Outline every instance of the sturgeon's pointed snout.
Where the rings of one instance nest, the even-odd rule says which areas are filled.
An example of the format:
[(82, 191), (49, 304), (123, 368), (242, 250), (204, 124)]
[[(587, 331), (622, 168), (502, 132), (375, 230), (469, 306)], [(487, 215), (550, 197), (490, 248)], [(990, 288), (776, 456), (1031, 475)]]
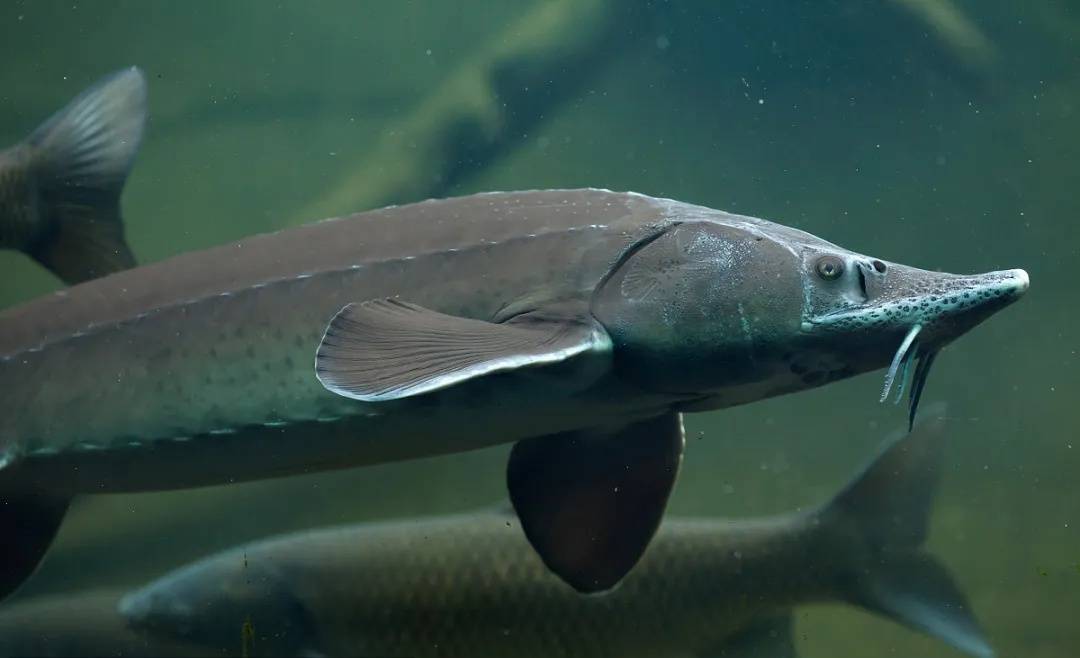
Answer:
[(1027, 272), (1022, 269), (1003, 270), (974, 275), (959, 275), (929, 272), (912, 268), (901, 268), (892, 290), (885, 291), (883, 304), (894, 311), (893, 319), (906, 326), (921, 325), (923, 332), (920, 342), (944, 344), (962, 335), (993, 314), (1017, 300), (1029, 289), (1030, 281)]
[(955, 315), (962, 316), (970, 314), (977, 317), (978, 321), (1020, 298), (1028, 289), (1030, 282), (1027, 272), (1021, 268), (991, 272), (979, 275), (953, 276), (946, 280), (941, 296), (943, 303), (941, 307), (944, 316)]
[(1021, 296), (1028, 290), (1030, 282), (1029, 276), (1025, 270), (1021, 269), (1012, 269), (1002, 272), (1005, 276), (1002, 280), (1003, 288), (1007, 294), (1010, 294), (1017, 298)]
[(1011, 269), (972, 275), (946, 275), (953, 281), (952, 285), (961, 291), (985, 292), (988, 299), (997, 296), (1007, 297), (1012, 296), (1020, 297), (1029, 287), (1029, 278), (1027, 272), (1022, 269)]

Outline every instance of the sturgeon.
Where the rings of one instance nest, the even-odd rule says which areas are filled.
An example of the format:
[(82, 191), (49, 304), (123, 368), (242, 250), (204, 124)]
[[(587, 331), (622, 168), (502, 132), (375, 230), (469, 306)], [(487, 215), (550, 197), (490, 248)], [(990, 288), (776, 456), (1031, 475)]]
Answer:
[[(241, 627), (250, 627), (249, 653), (264, 656), (555, 657), (794, 657), (793, 607), (813, 602), (847, 602), (934, 636), (975, 657), (994, 655), (967, 602), (942, 563), (922, 547), (941, 469), (946, 422), (938, 415), (919, 423), (913, 434), (894, 433), (877, 459), (828, 503), (818, 508), (772, 517), (745, 519), (667, 519), (639, 564), (617, 588), (603, 596), (581, 596), (550, 573), (532, 551), (512, 515), (496, 511), (335, 527), (275, 537), (236, 547), (180, 568), (125, 596), (119, 609), (146, 638), (195, 643), (215, 653), (235, 655), (241, 646)], [(882, 646), (865, 650), (864, 654), (888, 654)]]
[[(886, 392), (908, 386), (911, 419), (938, 350), (1026, 291), (1029, 277), (1022, 269), (963, 276), (922, 270), (865, 256), (780, 224), (667, 199), (593, 189), (485, 193), (381, 209), (272, 233), (126, 270), (123, 260), (111, 263), (116, 271), (0, 312), (0, 536), (13, 538), (0, 546), (0, 597), (16, 588), (39, 563), (74, 495), (196, 487), (443, 454), (514, 442), (506, 474), (510, 498), (530, 541), (550, 568), (581, 591), (602, 591), (615, 585), (637, 561), (658, 526), (683, 455), (682, 414), (728, 407), (803, 390), (889, 365)], [(55, 214), (34, 214), (36, 240), (4, 243), (34, 253), (58, 253), (41, 261), (71, 281), (100, 274), (119, 239), (116, 198), (130, 160), (91, 157), (65, 189), (107, 181), (109, 194), (81, 194), (89, 209), (57, 221)], [(78, 235), (93, 236), (74, 250)]]

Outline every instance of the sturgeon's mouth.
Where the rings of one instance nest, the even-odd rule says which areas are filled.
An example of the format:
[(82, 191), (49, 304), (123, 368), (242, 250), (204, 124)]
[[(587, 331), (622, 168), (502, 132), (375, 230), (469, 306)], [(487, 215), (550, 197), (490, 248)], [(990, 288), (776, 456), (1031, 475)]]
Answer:
[(946, 274), (890, 265), (890, 274), (896, 278), (873, 301), (860, 307), (845, 309), (824, 315), (803, 324), (803, 331), (821, 330), (843, 334), (904, 331), (904, 337), (893, 357), (885, 376), (881, 402), (885, 401), (894, 387), (896, 403), (908, 390), (909, 426), (913, 424), (919, 402), (932, 365), (940, 349), (997, 311), (1021, 297), (1029, 287), (1029, 277), (1023, 269), (1016, 269), (969, 276)]
[[(909, 431), (913, 423), (921, 396), (933, 362), (942, 345), (962, 334), (993, 313), (1016, 300), (1025, 293), (1029, 286), (1029, 277), (1022, 268), (969, 277), (949, 277), (943, 280), (945, 289), (925, 298), (911, 302), (916, 320), (910, 327), (895, 354), (886, 373), (881, 401), (886, 400), (894, 383), (897, 389), (895, 403), (899, 403), (906, 385), (909, 392)], [(918, 361), (909, 385), (907, 381), (911, 365), (914, 361)], [(928, 336), (924, 329), (933, 324), (935, 336)]]

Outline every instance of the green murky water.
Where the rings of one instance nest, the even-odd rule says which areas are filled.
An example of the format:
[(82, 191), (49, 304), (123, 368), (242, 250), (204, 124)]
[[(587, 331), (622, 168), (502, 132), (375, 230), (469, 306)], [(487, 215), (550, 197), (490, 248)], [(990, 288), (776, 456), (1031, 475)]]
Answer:
[[(0, 6), (0, 143), (11, 144), (77, 92), (110, 70), (137, 63), (149, 76), (151, 121), (123, 202), (130, 242), (144, 263), (244, 236), (389, 203), (486, 190), (594, 186), (670, 197), (792, 224), (856, 250), (927, 268), (960, 272), (1023, 267), (1032, 275), (1028, 297), (942, 353), (925, 396), (948, 402), (953, 425), (947, 472), (934, 517), (930, 547), (951, 566), (1000, 656), (1067, 657), (1080, 652), (1080, 495), (1075, 488), (1080, 466), (1080, 302), (1075, 283), (1080, 261), (1080, 128), (1080, 11), (1070, 2), (883, 1), (686, 3), (560, 2), (268, 2), (190, 3), (147, 1), (95, 3), (12, 0)], [(45, 564), (21, 595), (137, 583), (202, 554), (278, 531), (349, 521), (455, 510), (487, 504), (502, 497), (504, 448), (469, 454), (309, 477), (185, 492), (90, 498), (80, 501)], [(880, 372), (806, 393), (688, 419), (689, 451), (670, 512), (744, 516), (815, 504), (837, 488), (905, 416), (900, 408), (877, 404)], [(797, 642), (804, 656), (958, 656), (939, 643), (840, 605), (798, 610)], [(473, 71), (508, 61), (531, 72), (509, 79), (495, 123), (464, 121), (454, 138), (425, 151), (424, 137), (450, 113), (476, 107), (481, 89), (468, 84)], [(0, 253), (0, 304), (10, 305), (56, 289), (58, 282), (20, 254)]]

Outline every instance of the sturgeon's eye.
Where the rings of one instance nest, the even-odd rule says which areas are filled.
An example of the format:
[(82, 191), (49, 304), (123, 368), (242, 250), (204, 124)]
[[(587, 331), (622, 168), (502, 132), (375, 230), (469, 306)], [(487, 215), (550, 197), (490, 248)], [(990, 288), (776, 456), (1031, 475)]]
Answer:
[(844, 264), (842, 260), (834, 256), (823, 256), (818, 261), (816, 265), (816, 271), (823, 279), (831, 281), (837, 279), (843, 274), (844, 268)]

